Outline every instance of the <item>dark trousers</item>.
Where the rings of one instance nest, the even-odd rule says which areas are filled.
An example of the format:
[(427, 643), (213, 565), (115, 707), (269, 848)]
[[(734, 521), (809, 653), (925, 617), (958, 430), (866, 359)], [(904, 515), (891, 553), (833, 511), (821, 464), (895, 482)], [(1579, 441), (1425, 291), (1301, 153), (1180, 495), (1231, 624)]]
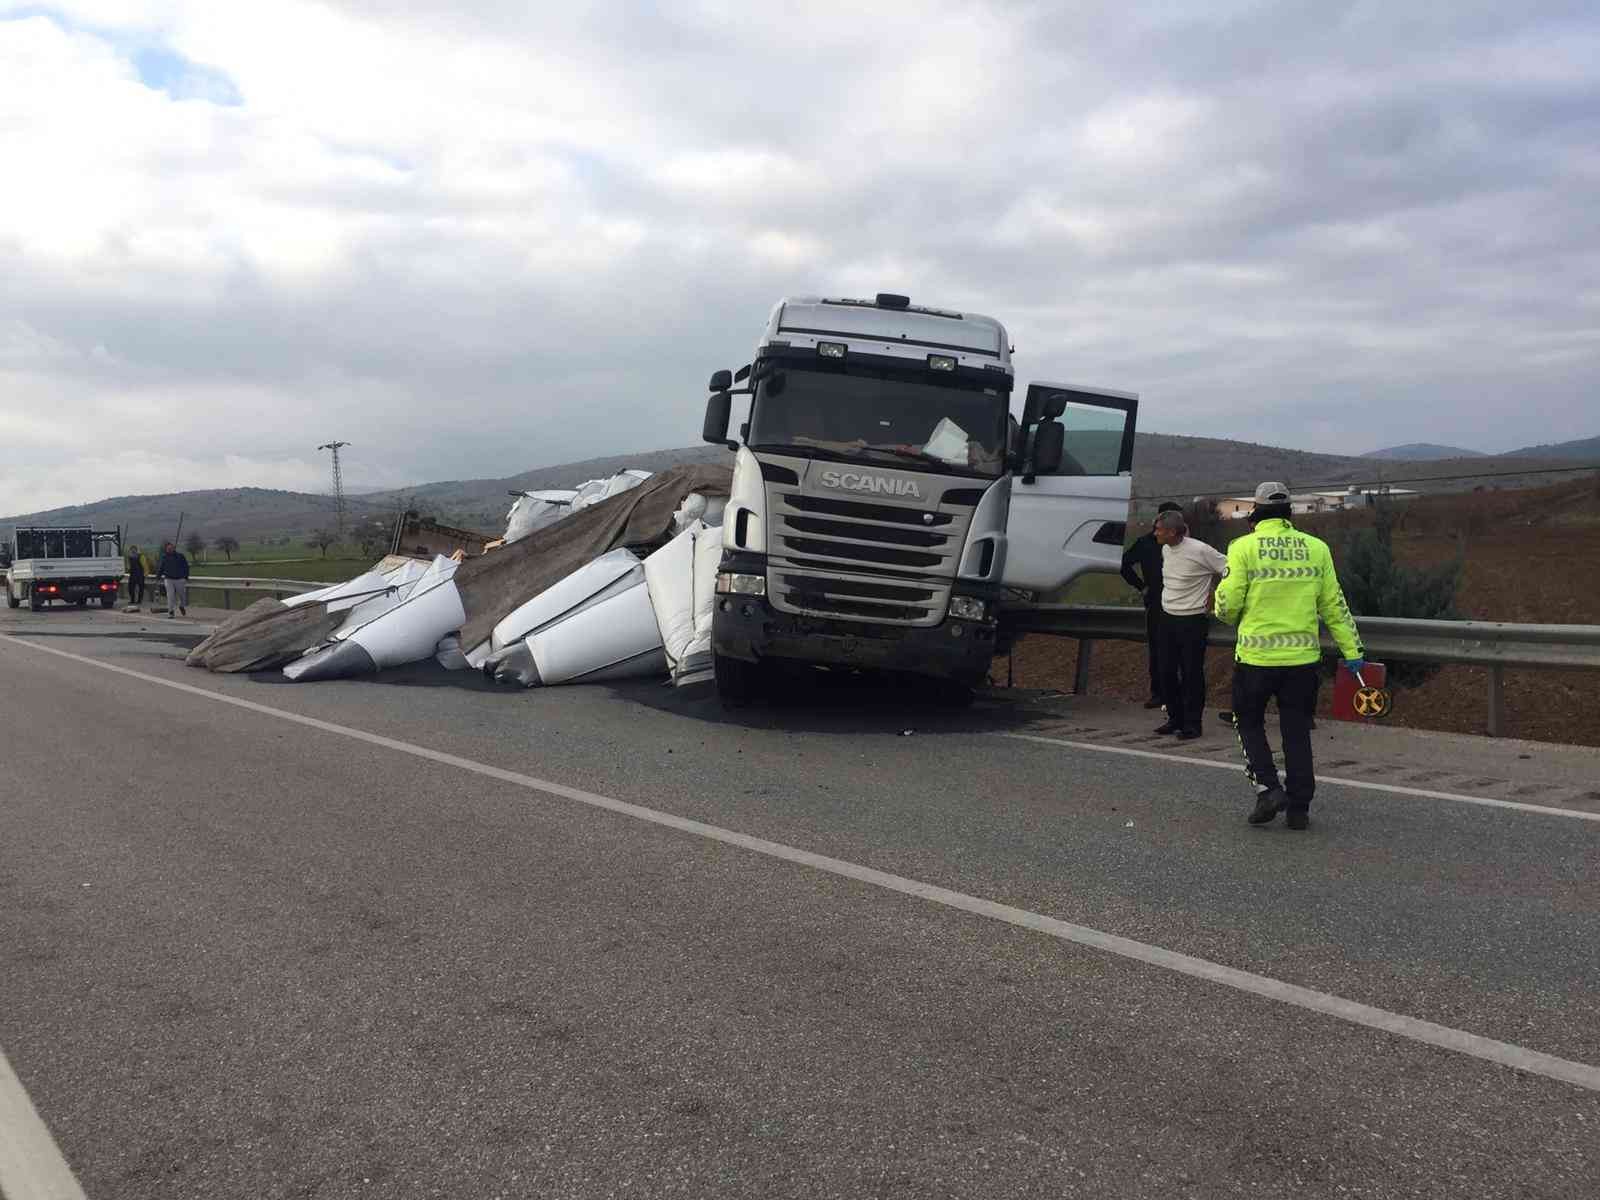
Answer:
[(1286, 780), (1283, 785), (1289, 811), (1307, 811), (1315, 789), (1312, 743), (1310, 735), (1320, 682), (1317, 664), (1285, 667), (1265, 667), (1236, 663), (1232, 689), (1232, 700), (1238, 736), (1246, 758), (1246, 774), (1258, 790), (1280, 787), (1279, 777), (1265, 730), (1265, 711), (1268, 699), (1277, 698), (1280, 730), (1284, 751)]
[(1163, 614), (1159, 604), (1146, 606), (1146, 628), (1148, 655), (1148, 664), (1150, 684), (1149, 697), (1165, 702), (1160, 663), (1160, 622)]
[(130, 603), (135, 605), (142, 604), (145, 592), (145, 577), (141, 575), (134, 576), (130, 575), (127, 582)]
[(1204, 668), (1210, 616), (1203, 613), (1190, 616), (1176, 616), (1163, 612), (1160, 618), (1160, 668), (1162, 683), (1161, 695), (1167, 707), (1167, 722), (1184, 730), (1198, 732), (1201, 726), (1206, 690)]

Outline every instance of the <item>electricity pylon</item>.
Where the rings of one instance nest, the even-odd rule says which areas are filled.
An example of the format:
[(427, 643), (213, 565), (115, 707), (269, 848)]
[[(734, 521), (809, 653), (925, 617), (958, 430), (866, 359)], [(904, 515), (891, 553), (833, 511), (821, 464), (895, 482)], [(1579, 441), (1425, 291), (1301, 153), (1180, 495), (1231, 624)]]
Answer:
[(345, 441), (333, 441), (318, 446), (318, 450), (330, 450), (332, 457), (332, 471), (333, 491), (336, 507), (338, 530), (341, 540), (345, 534), (346, 524), (346, 507), (340, 460), (340, 449), (351, 444)]

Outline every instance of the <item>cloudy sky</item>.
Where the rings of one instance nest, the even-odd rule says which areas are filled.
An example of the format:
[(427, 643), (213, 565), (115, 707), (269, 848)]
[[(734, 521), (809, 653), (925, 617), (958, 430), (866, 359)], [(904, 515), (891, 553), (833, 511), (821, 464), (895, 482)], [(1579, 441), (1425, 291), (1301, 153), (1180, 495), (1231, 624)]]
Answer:
[(679, 0), (538, 5), (519, 0), (71, 0), (45, 5), (0, 4), (0, 514), (135, 492), (242, 484), (325, 490), (323, 440), (350, 440), (347, 479), (357, 488), (500, 474), (585, 456), (694, 443), (710, 369), (745, 361), (773, 300), (784, 294), (902, 291), (921, 301), (993, 314), (1013, 332), (1019, 376), (1099, 383), (1143, 393), (1142, 427), (1350, 453), (1417, 439), (1491, 450), (1600, 433), (1600, 7), (1573, 2), (943, 3), (938, 0)]

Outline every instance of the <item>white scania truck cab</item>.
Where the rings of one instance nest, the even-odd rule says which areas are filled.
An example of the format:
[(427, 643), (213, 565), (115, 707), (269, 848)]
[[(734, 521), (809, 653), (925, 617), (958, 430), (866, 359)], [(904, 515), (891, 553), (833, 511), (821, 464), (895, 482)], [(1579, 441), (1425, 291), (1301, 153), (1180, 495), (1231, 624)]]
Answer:
[[(1034, 383), (1014, 417), (1012, 351), (1005, 328), (991, 317), (912, 305), (906, 296), (880, 294), (871, 300), (788, 298), (776, 304), (749, 366), (713, 374), (703, 436), (736, 452), (712, 632), (716, 684), (725, 703), (743, 703), (759, 685), (763, 665), (778, 662), (905, 672), (943, 681), (953, 697), (968, 697), (1012, 636), (1007, 616), (1088, 571), (1118, 571), (1128, 512), (1137, 396), (1098, 389)], [(734, 395), (750, 396), (749, 415), (736, 441), (727, 436)]]

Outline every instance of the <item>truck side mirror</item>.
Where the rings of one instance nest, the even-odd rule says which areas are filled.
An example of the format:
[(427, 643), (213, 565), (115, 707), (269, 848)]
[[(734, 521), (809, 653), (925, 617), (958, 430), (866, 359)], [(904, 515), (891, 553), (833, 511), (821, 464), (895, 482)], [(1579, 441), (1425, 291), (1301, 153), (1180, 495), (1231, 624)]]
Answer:
[[(709, 443), (720, 444), (727, 444), (727, 431), (731, 413), (732, 396), (725, 390), (718, 390), (709, 397), (703, 424), (703, 440)], [(718, 372), (719, 375), (730, 376), (729, 372)]]
[(1025, 428), (1030, 428), (1039, 422), (1060, 417), (1065, 411), (1069, 398), (1064, 392), (1049, 385), (1033, 384), (1028, 388), (1021, 425)]
[(1064, 427), (1053, 419), (1039, 425), (1035, 433), (1032, 460), (1028, 473), (1030, 477), (1038, 474), (1053, 475), (1061, 468), (1064, 452)]
[(751, 368), (750, 364), (746, 364), (738, 369), (734, 375), (735, 382), (742, 382), (750, 376), (751, 372)]
[(724, 392), (731, 388), (733, 383), (733, 376), (731, 371), (724, 369), (715, 372), (711, 375), (709, 383), (709, 390), (713, 392)]

